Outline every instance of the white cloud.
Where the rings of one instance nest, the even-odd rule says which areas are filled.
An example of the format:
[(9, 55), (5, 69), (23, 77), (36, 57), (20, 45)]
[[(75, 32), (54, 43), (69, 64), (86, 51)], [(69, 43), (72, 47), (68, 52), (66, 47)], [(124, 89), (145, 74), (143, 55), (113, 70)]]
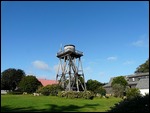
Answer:
[(140, 47), (148, 47), (149, 45), (149, 37), (148, 36), (144, 34), (145, 35), (141, 35), (138, 40), (134, 41), (132, 44), (133, 46)]
[(132, 45), (137, 47), (141, 47), (145, 45), (145, 44), (144, 40), (138, 40), (134, 42), (133, 41)]
[(113, 57), (108, 57), (107, 60), (112, 61), (118, 60), (117, 59), (117, 57), (111, 56)]
[(85, 72), (90, 73), (92, 72), (92, 68), (90, 67), (86, 67), (82, 70)]
[(101, 76), (104, 76), (105, 74), (105, 72), (99, 72), (100, 77)]
[(42, 61), (37, 60), (33, 62), (32, 61), (32, 65), (36, 68), (42, 70), (51, 71), (51, 69), (48, 65), (47, 63), (46, 65), (46, 63)]
[(126, 65), (130, 65), (134, 63), (134, 61), (126, 61), (122, 64)]

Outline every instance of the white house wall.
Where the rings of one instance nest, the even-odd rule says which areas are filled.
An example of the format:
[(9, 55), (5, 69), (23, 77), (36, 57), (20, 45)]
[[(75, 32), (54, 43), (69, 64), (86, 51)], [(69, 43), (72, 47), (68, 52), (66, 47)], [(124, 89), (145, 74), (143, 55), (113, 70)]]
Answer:
[(148, 93), (149, 95), (149, 89), (140, 89), (140, 93), (143, 95), (144, 95)]

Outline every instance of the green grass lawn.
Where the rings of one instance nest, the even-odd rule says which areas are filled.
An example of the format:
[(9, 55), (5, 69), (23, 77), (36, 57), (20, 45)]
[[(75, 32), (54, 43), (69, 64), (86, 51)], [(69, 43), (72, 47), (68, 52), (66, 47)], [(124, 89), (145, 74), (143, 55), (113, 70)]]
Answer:
[(110, 109), (111, 106), (114, 106), (115, 103), (117, 103), (123, 99), (111, 97), (107, 99), (105, 98), (94, 98), (93, 100), (79, 99), (69, 99), (53, 96), (42, 96), (24, 95), (1, 95), (1, 112), (30, 112), (28, 111), (37, 112), (74, 112), (104, 112)]

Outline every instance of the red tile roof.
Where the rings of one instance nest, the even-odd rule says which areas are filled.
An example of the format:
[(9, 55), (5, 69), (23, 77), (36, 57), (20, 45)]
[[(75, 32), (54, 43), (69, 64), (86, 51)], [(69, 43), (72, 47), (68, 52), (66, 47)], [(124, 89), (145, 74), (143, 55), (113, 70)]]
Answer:
[(48, 85), (57, 84), (56, 80), (50, 80), (42, 79), (38, 79), (42, 84), (44, 86)]

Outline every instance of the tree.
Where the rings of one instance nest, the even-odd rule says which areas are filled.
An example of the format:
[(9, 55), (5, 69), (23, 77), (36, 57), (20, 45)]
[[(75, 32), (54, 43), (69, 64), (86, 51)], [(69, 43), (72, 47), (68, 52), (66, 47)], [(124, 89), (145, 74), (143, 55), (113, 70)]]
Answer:
[(114, 84), (112, 87), (114, 94), (115, 97), (122, 97), (124, 92), (124, 86), (120, 84)]
[(28, 76), (23, 77), (19, 84), (19, 89), (20, 87), (21, 91), (29, 93), (33, 93), (34, 92), (41, 86), (42, 86), (41, 82), (37, 80), (37, 78), (36, 77), (32, 75), (28, 75)]
[(113, 86), (115, 84), (119, 84), (125, 87), (126, 87), (128, 83), (123, 76), (117, 76), (119, 77), (115, 77), (113, 80), (111, 84)]
[(103, 84), (96, 80), (89, 79), (86, 84), (87, 90), (94, 91), (92, 92), (97, 93), (98, 88), (103, 85)]
[(4, 70), (1, 74), (1, 78), (2, 76), (1, 81), (1, 89), (6, 90), (10, 90), (14, 91), (18, 86), (18, 85), (21, 80), (25, 75), (25, 72), (23, 70), (19, 69), (10, 68), (6, 70)]
[(135, 72), (136, 73), (142, 73), (149, 72), (149, 59), (144, 63), (142, 64), (138, 67), (137, 68)]
[(114, 94), (114, 96), (118, 97), (122, 97), (128, 83), (127, 82), (123, 76), (117, 76), (119, 77), (115, 77), (112, 82), (111, 84)]

